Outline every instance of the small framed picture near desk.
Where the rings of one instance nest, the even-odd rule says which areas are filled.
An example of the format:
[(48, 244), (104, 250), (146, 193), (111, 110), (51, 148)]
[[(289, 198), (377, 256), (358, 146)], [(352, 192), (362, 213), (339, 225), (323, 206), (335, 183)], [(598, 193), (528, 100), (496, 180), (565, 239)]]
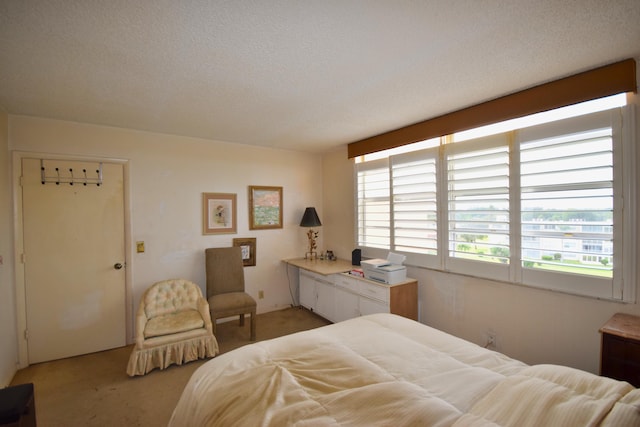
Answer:
[(256, 266), (256, 238), (233, 238), (233, 246), (240, 246), (242, 254), (243, 266)]
[(203, 193), (203, 234), (230, 234), (237, 233), (236, 194), (224, 193)]
[(258, 229), (278, 229), (283, 228), (283, 187), (255, 186), (249, 186), (249, 229), (253, 230)]

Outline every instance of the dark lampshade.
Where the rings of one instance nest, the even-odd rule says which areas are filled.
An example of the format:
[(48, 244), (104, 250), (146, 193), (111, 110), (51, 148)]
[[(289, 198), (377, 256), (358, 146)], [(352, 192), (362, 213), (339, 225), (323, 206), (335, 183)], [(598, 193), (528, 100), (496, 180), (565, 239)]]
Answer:
[(322, 225), (317, 213), (314, 207), (306, 207), (305, 211), (301, 221), (300, 226), (305, 227), (317, 227)]

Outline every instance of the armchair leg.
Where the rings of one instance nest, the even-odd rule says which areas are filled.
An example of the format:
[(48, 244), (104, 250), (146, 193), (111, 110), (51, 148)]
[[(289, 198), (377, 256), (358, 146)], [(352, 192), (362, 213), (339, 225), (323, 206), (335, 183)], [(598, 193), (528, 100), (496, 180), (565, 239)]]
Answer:
[(245, 322), (244, 323), (245, 318), (244, 320), (244, 314), (240, 314), (239, 317), (239, 324), (240, 326), (244, 326)]

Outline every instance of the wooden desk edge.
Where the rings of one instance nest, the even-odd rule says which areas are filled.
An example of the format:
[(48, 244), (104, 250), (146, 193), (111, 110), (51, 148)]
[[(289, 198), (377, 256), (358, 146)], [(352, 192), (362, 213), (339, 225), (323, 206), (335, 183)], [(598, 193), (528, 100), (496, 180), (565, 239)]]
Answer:
[(320, 274), (325, 275), (348, 272), (352, 269), (358, 267), (352, 265), (350, 261), (339, 259), (333, 261), (314, 259), (315, 260), (310, 260), (302, 258), (296, 258), (294, 259), (286, 259), (282, 261), (287, 264)]

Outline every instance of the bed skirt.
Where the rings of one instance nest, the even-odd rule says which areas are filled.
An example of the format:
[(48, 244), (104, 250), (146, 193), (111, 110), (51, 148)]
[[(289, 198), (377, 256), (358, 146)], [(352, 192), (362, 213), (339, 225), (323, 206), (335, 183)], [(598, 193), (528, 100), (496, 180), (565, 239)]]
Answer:
[(210, 358), (215, 356), (218, 352), (218, 343), (213, 335), (197, 337), (190, 339), (142, 349), (134, 348), (128, 362), (127, 373), (129, 376), (144, 375), (156, 368), (164, 369), (173, 364), (179, 365), (203, 358)]

